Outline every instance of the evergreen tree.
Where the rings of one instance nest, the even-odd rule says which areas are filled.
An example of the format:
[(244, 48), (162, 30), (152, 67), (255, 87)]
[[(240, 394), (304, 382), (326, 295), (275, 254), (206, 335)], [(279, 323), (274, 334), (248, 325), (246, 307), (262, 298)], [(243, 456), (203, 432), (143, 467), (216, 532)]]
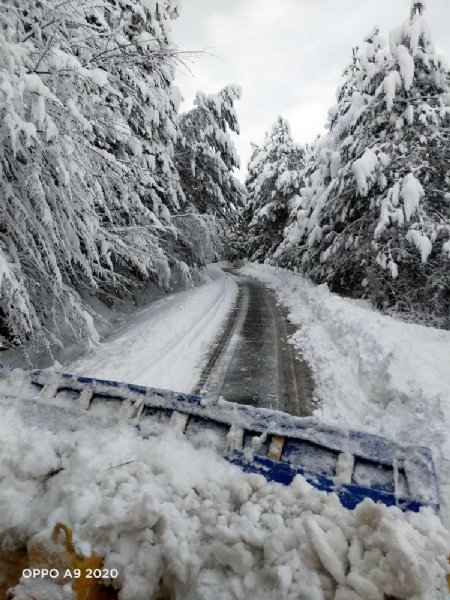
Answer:
[(196, 209), (191, 212), (191, 220), (197, 212), (214, 237), (222, 240), (222, 250), (228, 258), (233, 251), (231, 247), (240, 223), (240, 212), (244, 203), (245, 189), (234, 175), (234, 170), (240, 166), (239, 159), (230, 132), (239, 134), (239, 127), (235, 103), (241, 96), (241, 89), (236, 85), (229, 85), (218, 93), (209, 95), (199, 92), (195, 98), (195, 108), (180, 116), (180, 135), (176, 150), (176, 163), (183, 191), (188, 204)]
[(301, 178), (299, 174), (303, 166), (304, 150), (293, 141), (289, 124), (285, 119), (279, 117), (266, 137), (262, 149), (255, 146), (248, 166), (248, 176), (246, 182), (248, 196), (245, 217), (249, 227), (249, 254), (252, 260), (258, 261), (272, 258), (283, 238), (283, 234), (290, 212), (298, 206)]
[(428, 27), (423, 18), (424, 2), (413, 1), (410, 18), (390, 35), (390, 51), (376, 29), (365, 39), (365, 48), (354, 55), (352, 68), (347, 69), (345, 82), (338, 92), (338, 105), (330, 111), (329, 133), (316, 144), (305, 173), (306, 186), (302, 193), (303, 202), (294, 236), (284, 242), (280, 262), (301, 268), (317, 282), (328, 281), (333, 290), (349, 295), (368, 297), (381, 307), (416, 313), (419, 318), (445, 325), (450, 309), (450, 204), (449, 200), (450, 164), (450, 93), (448, 72), (444, 59), (435, 53)]
[(173, 267), (187, 274), (184, 258), (189, 260), (193, 254), (171, 219), (171, 213), (180, 212), (183, 196), (172, 157), (177, 136), (178, 93), (173, 86), (174, 53), (170, 45), (170, 20), (178, 15), (178, 0), (116, 2), (112, 0), (43, 3), (21, 0), (2, 7), (0, 18), (0, 270), (0, 344), (34, 343), (51, 347), (69, 339), (95, 342), (98, 337), (93, 322), (92, 295), (112, 305), (120, 298), (130, 296), (150, 278), (161, 287), (168, 287)]

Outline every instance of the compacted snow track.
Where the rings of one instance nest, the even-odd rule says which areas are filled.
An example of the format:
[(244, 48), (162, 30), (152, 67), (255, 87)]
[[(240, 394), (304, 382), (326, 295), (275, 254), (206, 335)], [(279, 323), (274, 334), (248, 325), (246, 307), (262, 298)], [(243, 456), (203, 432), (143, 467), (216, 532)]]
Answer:
[(282, 410), (298, 416), (309, 416), (312, 412), (312, 377), (309, 369), (292, 345), (287, 342), (292, 329), (285, 312), (277, 303), (273, 293), (269, 291), (265, 285), (232, 269), (225, 270), (239, 284), (239, 293), (236, 305), (225, 331), (214, 350), (195, 391), (201, 391), (209, 397), (223, 397), (229, 401)]
[(237, 295), (237, 286), (233, 279), (223, 273), (221, 269), (211, 266), (204, 274), (205, 281), (203, 285), (179, 293), (169, 294), (135, 315), (118, 330), (89, 354), (64, 367), (66, 371), (88, 376), (174, 390), (180, 392), (191, 392), (199, 378), (211, 348), (218, 334), (223, 328)]

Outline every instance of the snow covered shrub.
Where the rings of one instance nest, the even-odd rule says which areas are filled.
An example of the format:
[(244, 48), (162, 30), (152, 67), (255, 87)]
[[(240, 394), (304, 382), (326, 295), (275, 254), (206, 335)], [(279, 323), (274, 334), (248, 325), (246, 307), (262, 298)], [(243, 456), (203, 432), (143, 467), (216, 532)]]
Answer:
[(279, 117), (266, 137), (262, 149), (255, 146), (248, 166), (248, 174), (246, 185), (248, 192), (246, 211), (246, 219), (249, 225), (249, 254), (252, 260), (257, 261), (271, 258), (282, 240), (283, 234), (290, 212), (298, 206), (301, 183), (300, 172), (303, 168), (304, 152), (303, 148), (293, 142), (289, 124), (285, 119)]
[(196, 95), (195, 108), (180, 116), (180, 135), (176, 149), (176, 163), (182, 187), (188, 204), (193, 206), (204, 223), (206, 228), (213, 227), (212, 234), (221, 241), (214, 254), (220, 248), (223, 258), (232, 258), (233, 243), (240, 225), (240, 215), (244, 202), (245, 190), (232, 172), (241, 165), (230, 132), (239, 133), (239, 124), (234, 104), (241, 96), (241, 90), (238, 85), (231, 84), (222, 89), (219, 93), (207, 95), (200, 92)]
[(278, 264), (301, 269), (318, 282), (327, 281), (333, 290), (352, 296), (367, 297), (380, 307), (412, 314), (421, 320), (447, 327), (450, 308), (450, 96), (449, 73), (444, 59), (435, 53), (429, 30), (423, 18), (424, 3), (413, 0), (410, 19), (391, 33), (389, 50), (377, 28), (366, 37), (364, 49), (354, 51), (352, 64), (345, 71), (343, 84), (338, 91), (338, 104), (330, 110), (329, 133), (317, 142), (311, 151), (304, 173), (305, 185), (301, 192), (302, 201), (292, 214), (285, 238), (278, 252)]
[(192, 261), (193, 248), (185, 244), (170, 216), (183, 210), (184, 198), (173, 161), (174, 146), (177, 136), (179, 94), (173, 84), (174, 51), (170, 44), (170, 20), (178, 15), (178, 0), (118, 0), (47, 2), (17, 0), (1, 6), (0, 25), (0, 345), (32, 343), (51, 347), (64, 339), (97, 341), (89, 300), (94, 295), (110, 305), (133, 292), (148, 279), (167, 288), (172, 267), (185, 271), (185, 262)]

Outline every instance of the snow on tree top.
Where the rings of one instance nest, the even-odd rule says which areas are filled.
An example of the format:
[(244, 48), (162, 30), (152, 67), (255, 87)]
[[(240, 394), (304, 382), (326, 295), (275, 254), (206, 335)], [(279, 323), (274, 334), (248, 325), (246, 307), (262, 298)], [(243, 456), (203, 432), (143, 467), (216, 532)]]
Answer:
[(427, 7), (427, 0), (411, 0), (411, 8), (413, 16), (416, 12), (418, 12), (422, 15), (424, 11)]
[(282, 243), (273, 253), (277, 266), (301, 269), (316, 283), (327, 282), (335, 292), (370, 298), (380, 308), (410, 313), (412, 304), (425, 321), (437, 323), (448, 327), (448, 264), (450, 228), (448, 205), (445, 201), (449, 186), (444, 174), (448, 172), (450, 109), (449, 71), (444, 59), (435, 54), (430, 32), (424, 18), (425, 2), (414, 1), (405, 22), (391, 33), (389, 49), (384, 47), (379, 28), (375, 27), (364, 39), (364, 45), (353, 50), (351, 62), (344, 72), (343, 81), (337, 92), (337, 105), (329, 111), (328, 131), (308, 152), (305, 168), (300, 174), (302, 204), (291, 211)]
[(403, 44), (409, 48), (414, 56), (419, 49), (425, 53), (434, 53), (435, 49), (431, 37), (431, 33), (428, 25), (423, 17), (423, 13), (426, 6), (424, 1), (413, 0), (410, 18), (403, 23), (400, 27), (396, 28), (390, 32), (390, 43), (391, 53), (395, 56), (395, 50), (397, 46)]
[(367, 43), (371, 43), (374, 38), (378, 35), (380, 31), (380, 27), (379, 26), (375, 26), (372, 30), (363, 40), (363, 41)]

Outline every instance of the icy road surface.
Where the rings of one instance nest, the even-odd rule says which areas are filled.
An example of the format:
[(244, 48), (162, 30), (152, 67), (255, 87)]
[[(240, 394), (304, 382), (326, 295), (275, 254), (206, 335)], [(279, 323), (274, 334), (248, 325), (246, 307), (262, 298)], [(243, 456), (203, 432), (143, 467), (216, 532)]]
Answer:
[(182, 292), (165, 296), (137, 314), (89, 354), (64, 367), (67, 371), (88, 376), (174, 390), (182, 392), (190, 392), (197, 382), (208, 358), (208, 352), (221, 330), (236, 300), (238, 287), (234, 280), (217, 267), (209, 267), (206, 274), (207, 282), (202, 286)]

